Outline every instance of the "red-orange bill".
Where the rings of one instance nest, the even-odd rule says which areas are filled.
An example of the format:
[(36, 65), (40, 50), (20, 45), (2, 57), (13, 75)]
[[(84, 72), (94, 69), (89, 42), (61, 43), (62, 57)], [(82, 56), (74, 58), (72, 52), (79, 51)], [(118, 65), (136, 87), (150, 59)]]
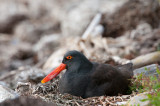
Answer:
[(58, 67), (45, 77), (41, 82), (41, 83), (45, 83), (56, 77), (60, 72), (66, 68), (66, 64), (61, 63)]

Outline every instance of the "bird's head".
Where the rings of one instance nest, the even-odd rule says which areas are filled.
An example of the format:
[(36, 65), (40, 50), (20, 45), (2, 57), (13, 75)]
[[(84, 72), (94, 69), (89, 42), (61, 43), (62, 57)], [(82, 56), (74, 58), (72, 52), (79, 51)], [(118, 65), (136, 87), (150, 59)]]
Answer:
[(81, 53), (75, 50), (71, 51), (68, 51), (64, 56), (61, 64), (54, 70), (44, 78), (41, 82), (42, 83), (48, 82), (50, 80), (56, 77), (59, 73), (65, 69), (69, 69), (69, 71), (73, 71), (77, 70), (81, 67), (82, 68), (87, 66), (87, 62), (88, 63), (90, 64), (89, 60)]
[(75, 50), (71, 50), (73, 51), (69, 51), (64, 55), (62, 63), (65, 64), (66, 64), (66, 69), (70, 69), (75, 70), (79, 68), (81, 66), (82, 68), (83, 63), (89, 62), (88, 61), (88, 59), (81, 53)]

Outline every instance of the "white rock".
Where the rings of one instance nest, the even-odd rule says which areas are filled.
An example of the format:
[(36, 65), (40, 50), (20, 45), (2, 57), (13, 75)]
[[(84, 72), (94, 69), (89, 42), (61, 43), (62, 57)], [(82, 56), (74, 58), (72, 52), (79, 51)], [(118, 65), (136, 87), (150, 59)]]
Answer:
[(0, 102), (2, 102), (7, 99), (13, 99), (19, 96), (18, 95), (17, 93), (16, 93), (12, 90), (8, 88), (1, 85), (0, 86)]
[(28, 68), (30, 69), (25, 69), (19, 73), (17, 73), (14, 79), (15, 79), (15, 83), (20, 82), (32, 81), (35, 82), (40, 82), (40, 78), (41, 80), (45, 75), (41, 69), (35, 68)]

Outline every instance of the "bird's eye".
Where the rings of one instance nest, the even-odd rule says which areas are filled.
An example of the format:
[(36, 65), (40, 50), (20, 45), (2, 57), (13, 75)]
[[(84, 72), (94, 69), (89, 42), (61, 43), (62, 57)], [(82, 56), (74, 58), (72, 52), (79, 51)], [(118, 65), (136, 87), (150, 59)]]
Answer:
[(71, 58), (72, 60), (72, 56), (67, 56), (66, 59), (70, 60)]

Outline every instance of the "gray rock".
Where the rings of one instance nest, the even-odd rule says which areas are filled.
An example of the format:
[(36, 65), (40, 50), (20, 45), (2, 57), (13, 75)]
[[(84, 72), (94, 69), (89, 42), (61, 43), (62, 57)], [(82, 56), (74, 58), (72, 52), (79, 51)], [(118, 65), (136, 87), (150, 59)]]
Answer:
[(15, 82), (15, 83), (20, 82), (29, 82), (27, 81), (31, 82), (38, 83), (41, 81), (41, 78), (42, 80), (45, 75), (41, 69), (35, 68), (32, 67), (32, 68), (25, 69), (19, 73), (16, 74), (14, 78)]
[(139, 94), (131, 98), (127, 104), (127, 106), (148, 106), (149, 105), (149, 101), (142, 102), (141, 100), (148, 98), (147, 97), (144, 93), (140, 93), (142, 94)]
[(1, 85), (0, 86), (0, 102), (2, 102), (7, 99), (13, 99), (19, 96), (18, 95), (18, 94), (12, 90), (8, 88)]
[(152, 65), (145, 66), (134, 70), (134, 76), (138, 76), (136, 75), (143, 73), (143, 75), (150, 76), (154, 75), (158, 76), (158, 73), (156, 72), (157, 66), (160, 68), (160, 66), (159, 66), (156, 64), (150, 64)]
[(4, 76), (0, 77), (0, 81), (1, 80), (8, 84), (7, 86), (8, 86), (13, 89), (15, 89), (17, 87), (17, 83), (20, 82), (24, 83), (28, 82), (36, 84), (41, 82), (41, 80), (47, 75), (43, 72), (44, 71), (38, 68), (32, 67), (20, 67), (19, 69), (9, 72), (8, 73), (3, 75)]

